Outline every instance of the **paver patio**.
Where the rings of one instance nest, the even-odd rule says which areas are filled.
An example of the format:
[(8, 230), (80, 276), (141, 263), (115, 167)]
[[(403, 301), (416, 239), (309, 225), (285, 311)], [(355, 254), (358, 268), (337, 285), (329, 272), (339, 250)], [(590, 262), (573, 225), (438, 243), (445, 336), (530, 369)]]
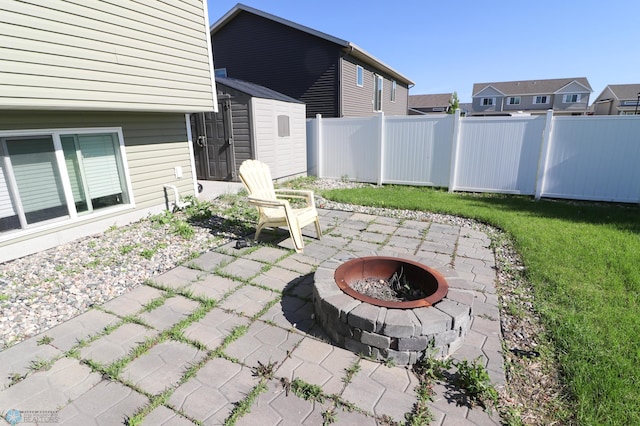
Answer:
[[(418, 380), (410, 368), (390, 366), (369, 360), (334, 345), (316, 323), (311, 298), (314, 269), (323, 262), (376, 254), (393, 255), (411, 254), (449, 265), (458, 277), (450, 281), (450, 298), (472, 304), (475, 315), (470, 331), (453, 357), (459, 360), (481, 358), (496, 386), (505, 382), (500, 340), (500, 321), (494, 284), (494, 259), (486, 234), (455, 226), (320, 209), (324, 239), (315, 239), (315, 232), (305, 230), (307, 242), (304, 253), (293, 253), (286, 233), (265, 231), (264, 240), (274, 242), (237, 250), (232, 242), (202, 255), (101, 306), (0, 353), (0, 410), (54, 410), (61, 424), (119, 425), (135, 415), (145, 425), (223, 424), (244, 400), (248, 410), (238, 414), (237, 425), (320, 424), (329, 417), (338, 425), (375, 425), (384, 420), (403, 421), (415, 406)], [(431, 409), (437, 426), (499, 424), (498, 416), (464, 403), (460, 406), (450, 386), (438, 383)], [(323, 400), (306, 400), (294, 394), (288, 386), (296, 380), (322, 389)], [(106, 369), (118, 365), (117, 374), (106, 374)], [(352, 411), (343, 409), (352, 403)]]

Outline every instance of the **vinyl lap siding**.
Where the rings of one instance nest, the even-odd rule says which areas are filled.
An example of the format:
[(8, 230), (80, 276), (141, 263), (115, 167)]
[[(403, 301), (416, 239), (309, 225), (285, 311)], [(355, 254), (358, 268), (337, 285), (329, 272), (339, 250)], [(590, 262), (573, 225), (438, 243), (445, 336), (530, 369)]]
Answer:
[[(408, 111), (408, 87), (400, 82), (396, 82), (396, 101), (391, 103), (391, 96), (392, 80), (389, 76), (385, 75), (365, 64), (348, 57), (341, 59), (342, 67), (342, 116), (349, 117), (371, 116), (377, 114), (373, 109), (374, 83), (374, 74), (382, 75), (383, 79), (383, 92), (382, 111), (387, 115), (407, 115)], [(356, 81), (357, 75), (357, 66), (363, 67), (363, 86), (358, 86)]]
[(335, 44), (295, 29), (249, 13), (241, 13), (212, 36), (214, 55), (217, 68), (226, 68), (228, 76), (262, 85), (306, 103), (307, 107), (307, 117), (313, 117), (317, 114), (335, 118), (338, 114), (338, 65), (340, 50)]
[(83, 0), (13, 1), (0, 2), (0, 108), (44, 109), (49, 108), (110, 110), (181, 111), (187, 112), (213, 110), (213, 97), (203, 5), (200, 0), (187, 0), (171, 2), (87, 2)]
[[(107, 127), (122, 127), (125, 148), (136, 208), (141, 209), (159, 206), (165, 203), (163, 184), (171, 184), (177, 186), (181, 195), (193, 195), (193, 184), (184, 113), (122, 113), (92, 112), (88, 113), (78, 112), (7, 111), (0, 113), (0, 130)], [(174, 166), (181, 166), (183, 171), (183, 179), (175, 179)]]

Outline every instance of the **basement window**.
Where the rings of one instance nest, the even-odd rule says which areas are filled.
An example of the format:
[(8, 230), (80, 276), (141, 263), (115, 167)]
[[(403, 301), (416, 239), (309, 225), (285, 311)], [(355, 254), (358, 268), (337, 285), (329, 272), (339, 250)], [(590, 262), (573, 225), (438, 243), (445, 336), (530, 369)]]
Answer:
[(0, 234), (39, 227), (52, 222), (65, 222), (115, 206), (130, 204), (129, 185), (123, 163), (123, 143), (118, 131), (58, 131), (11, 135), (7, 132), (0, 132)]

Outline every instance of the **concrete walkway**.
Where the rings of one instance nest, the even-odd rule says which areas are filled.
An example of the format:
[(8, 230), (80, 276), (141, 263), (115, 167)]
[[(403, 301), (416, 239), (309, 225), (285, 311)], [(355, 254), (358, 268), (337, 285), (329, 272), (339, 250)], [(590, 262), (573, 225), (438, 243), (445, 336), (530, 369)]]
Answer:
[[(505, 384), (493, 257), (486, 234), (464, 228), (321, 209), (324, 237), (318, 242), (311, 226), (303, 255), (293, 253), (286, 233), (264, 233), (273, 243), (237, 249), (233, 243), (204, 254), (111, 301), (0, 353), (0, 424), (46, 422), (69, 425), (110, 425), (125, 424), (160, 425), (223, 424), (235, 413), (236, 425), (315, 425), (332, 422), (339, 425), (372, 425), (402, 422), (417, 402), (416, 387), (418, 380), (410, 368), (389, 366), (356, 355), (329, 343), (315, 322), (311, 300), (314, 267), (328, 259), (379, 251), (426, 256), (451, 267), (450, 287), (473, 300), (474, 321), (462, 347), (456, 351), (454, 359), (473, 360), (481, 356), (495, 386)], [(432, 425), (499, 425), (499, 418), (469, 404), (450, 383), (438, 383), (430, 409), (434, 417)], [(317, 398), (305, 400), (292, 392), (296, 385)]]

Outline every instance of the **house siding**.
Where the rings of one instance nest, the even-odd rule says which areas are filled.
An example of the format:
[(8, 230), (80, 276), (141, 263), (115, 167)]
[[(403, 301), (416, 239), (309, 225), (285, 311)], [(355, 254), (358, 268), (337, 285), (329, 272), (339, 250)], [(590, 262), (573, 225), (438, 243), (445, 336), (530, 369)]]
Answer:
[[(341, 59), (342, 78), (341, 79), (342, 91), (341, 95), (342, 103), (342, 115), (346, 117), (352, 117), (371, 116), (377, 113), (373, 108), (374, 90), (374, 75), (379, 75), (383, 77), (383, 92), (382, 111), (387, 115), (407, 115), (408, 107), (408, 86), (400, 82), (396, 81), (396, 98), (395, 102), (391, 102), (391, 97), (392, 79), (388, 76), (376, 69), (353, 58), (347, 57)], [(357, 66), (363, 67), (363, 86), (357, 86)]]
[(0, 59), (0, 109), (37, 109), (162, 111), (187, 112), (214, 110), (215, 97), (210, 71), (210, 55), (202, 0), (190, 0), (175, 4), (171, 2), (148, 2), (144, 4), (129, 2), (110, 3), (75, 0), (64, 2), (16, 1), (10, 0), (1, 2), (0, 13), (3, 17), (0, 27)]
[[(122, 130), (136, 208), (147, 208), (164, 204), (164, 195), (163, 184), (171, 184), (177, 186), (182, 195), (193, 194), (193, 180), (190, 158), (184, 114), (176, 113), (120, 113), (31, 111), (27, 112), (7, 111), (0, 114), (0, 130), (48, 129), (106, 127), (121, 127)], [(175, 179), (174, 166), (182, 166), (183, 179)]]
[[(584, 112), (587, 110), (589, 103), (589, 98), (590, 92), (581, 85), (576, 83), (572, 83), (558, 91), (555, 95), (553, 107), (554, 111), (580, 112)], [(580, 94), (581, 98), (579, 102), (573, 103), (564, 103), (563, 100), (564, 94)]]
[[(0, 130), (74, 129), (103, 127), (122, 128), (128, 167), (132, 188), (135, 207), (132, 211), (140, 211), (142, 215), (151, 210), (159, 211), (166, 206), (163, 184), (169, 184), (177, 186), (181, 196), (194, 194), (193, 180), (186, 126), (185, 115), (180, 113), (140, 113), (92, 112), (67, 111), (63, 112), (39, 111), (5, 111), (0, 114)], [(14, 244), (26, 241), (36, 249), (46, 248), (33, 241), (42, 236), (63, 232), (79, 226), (77, 222), (69, 222), (48, 230), (15, 237), (0, 243), (0, 259), (3, 259), (3, 251)], [(84, 225), (110, 218), (106, 228), (124, 213), (120, 211), (106, 216), (82, 218)], [(174, 166), (182, 167), (183, 179), (175, 179)], [(173, 201), (173, 194), (169, 194), (170, 201)], [(92, 232), (98, 232), (102, 229), (96, 228)]]
[(217, 68), (226, 68), (228, 76), (261, 85), (299, 100), (306, 104), (307, 117), (315, 117), (316, 113), (329, 117), (338, 117), (338, 62), (340, 51), (334, 44), (304, 32), (253, 14), (242, 12), (212, 35), (213, 50)]

